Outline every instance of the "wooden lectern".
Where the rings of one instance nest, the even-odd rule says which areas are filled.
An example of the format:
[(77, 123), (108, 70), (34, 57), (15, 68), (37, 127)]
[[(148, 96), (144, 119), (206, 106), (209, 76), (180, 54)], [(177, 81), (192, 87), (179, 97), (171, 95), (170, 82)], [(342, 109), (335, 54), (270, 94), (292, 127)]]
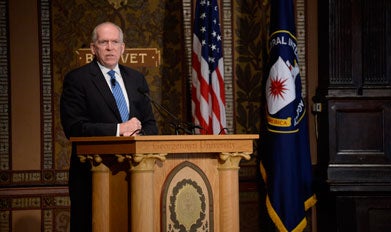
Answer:
[(77, 153), (81, 161), (92, 163), (92, 181), (93, 188), (92, 205), (92, 226), (94, 232), (122, 231), (143, 232), (176, 231), (186, 231), (195, 230), (222, 232), (239, 232), (239, 198), (238, 175), (239, 163), (242, 158), (249, 159), (253, 151), (253, 140), (258, 139), (258, 135), (243, 135), (178, 135), (119, 137), (74, 137), (69, 140), (76, 146)]

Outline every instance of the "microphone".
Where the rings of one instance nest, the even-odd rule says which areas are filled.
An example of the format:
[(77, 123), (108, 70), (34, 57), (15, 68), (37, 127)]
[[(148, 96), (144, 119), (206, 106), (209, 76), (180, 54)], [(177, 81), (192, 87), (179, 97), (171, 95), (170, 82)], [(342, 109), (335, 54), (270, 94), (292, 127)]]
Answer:
[(169, 124), (174, 127), (175, 133), (177, 135), (179, 135), (180, 130), (184, 131), (187, 134), (195, 134), (195, 129), (203, 129), (202, 127), (193, 123), (189, 122), (183, 122), (169, 111), (167, 108), (160, 104), (154, 101), (149, 95), (147, 91), (140, 88), (138, 88), (137, 91), (148, 99), (161, 115), (163, 115), (162, 111), (164, 111), (168, 116), (172, 118), (173, 122)]

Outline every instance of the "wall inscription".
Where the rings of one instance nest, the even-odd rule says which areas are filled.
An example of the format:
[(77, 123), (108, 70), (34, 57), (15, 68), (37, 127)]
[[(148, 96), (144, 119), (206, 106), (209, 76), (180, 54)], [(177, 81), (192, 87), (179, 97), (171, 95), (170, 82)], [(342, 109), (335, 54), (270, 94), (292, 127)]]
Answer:
[[(156, 48), (125, 48), (125, 52), (122, 55), (119, 62), (124, 65), (135, 68), (142, 67), (158, 67), (160, 64), (160, 51)], [(83, 48), (76, 50), (77, 59), (80, 66), (92, 61), (94, 57), (91, 52), (90, 48)]]

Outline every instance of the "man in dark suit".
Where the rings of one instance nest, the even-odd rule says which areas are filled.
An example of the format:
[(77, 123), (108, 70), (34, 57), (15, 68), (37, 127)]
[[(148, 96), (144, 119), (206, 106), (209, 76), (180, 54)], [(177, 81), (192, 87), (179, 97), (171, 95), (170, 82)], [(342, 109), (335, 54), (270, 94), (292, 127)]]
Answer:
[[(137, 90), (149, 92), (149, 88), (143, 75), (135, 70), (118, 64), (119, 60), (125, 49), (122, 30), (116, 25), (108, 21), (95, 27), (92, 34), (92, 40), (90, 47), (95, 59), (90, 63), (69, 72), (64, 79), (60, 105), (61, 121), (66, 137), (87, 136), (126, 136), (144, 134), (151, 136), (158, 132), (150, 101)], [(89, 163), (81, 163), (75, 153), (73, 146), (69, 174), (69, 191), (71, 202), (71, 232), (78, 231), (91, 231), (91, 176)], [(115, 87), (120, 88), (124, 107), (118, 107), (114, 92)], [(121, 112), (125, 110), (121, 119)]]

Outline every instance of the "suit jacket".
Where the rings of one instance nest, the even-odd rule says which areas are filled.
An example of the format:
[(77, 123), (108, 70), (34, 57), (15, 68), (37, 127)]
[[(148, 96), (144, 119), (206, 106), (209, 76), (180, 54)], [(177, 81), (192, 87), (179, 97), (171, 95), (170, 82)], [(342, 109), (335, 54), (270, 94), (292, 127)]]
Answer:
[[(80, 136), (116, 136), (117, 124), (122, 121), (116, 103), (115, 99), (98, 65), (96, 59), (90, 63), (71, 71), (65, 76), (63, 84), (63, 90), (60, 101), (60, 109), (61, 121), (66, 138)], [(92, 202), (91, 198), (92, 194), (90, 164), (89, 162), (81, 163), (75, 153), (75, 148), (73, 145), (69, 173), (69, 192), (71, 203), (71, 207), (70, 232), (78, 231), (85, 232), (91, 231), (91, 212)], [(129, 102), (129, 118), (136, 117), (140, 120), (142, 124), (143, 134), (152, 135), (158, 132), (150, 101), (142, 94), (138, 92), (138, 88), (144, 91), (149, 91), (147, 83), (143, 75), (137, 71), (119, 64), (119, 67), (127, 93)]]
[[(74, 136), (113, 136), (116, 134), (117, 124), (121, 122), (120, 114), (113, 95), (98, 65), (96, 59), (94, 61), (70, 72), (66, 75), (63, 84), (63, 91), (60, 103), (61, 120), (64, 131), (67, 138)], [(148, 135), (157, 134), (157, 128), (152, 109), (149, 99), (139, 93), (138, 89), (145, 91), (149, 91), (147, 83), (143, 75), (135, 70), (125, 66), (119, 65), (120, 70), (128, 96), (129, 108), (129, 118), (136, 117), (141, 121), (142, 125), (143, 133)]]

